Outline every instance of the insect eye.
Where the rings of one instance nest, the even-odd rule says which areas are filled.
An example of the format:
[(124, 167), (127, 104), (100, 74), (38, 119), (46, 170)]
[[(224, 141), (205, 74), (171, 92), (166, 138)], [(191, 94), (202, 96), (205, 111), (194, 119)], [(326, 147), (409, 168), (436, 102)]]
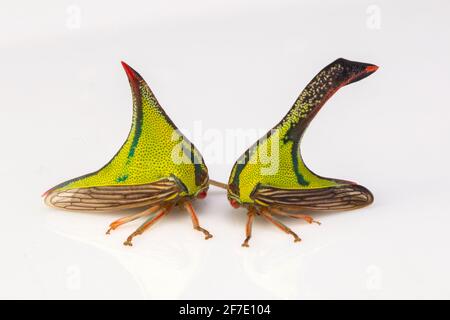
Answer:
[(207, 194), (207, 192), (205, 191), (201, 191), (197, 196), (198, 199), (202, 199), (206, 198)]
[(236, 209), (240, 207), (240, 204), (234, 199), (230, 199), (229, 201), (232, 207)]

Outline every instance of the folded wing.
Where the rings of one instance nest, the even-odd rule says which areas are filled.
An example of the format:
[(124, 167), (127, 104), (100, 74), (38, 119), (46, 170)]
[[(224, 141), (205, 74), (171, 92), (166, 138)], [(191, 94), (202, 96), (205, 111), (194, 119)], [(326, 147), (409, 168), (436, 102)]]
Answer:
[(165, 179), (150, 184), (127, 186), (109, 186), (82, 188), (78, 188), (53, 192), (47, 196), (45, 200), (48, 205), (62, 209), (80, 211), (108, 211), (114, 209), (123, 209), (160, 204), (165, 201), (167, 202), (176, 200), (180, 192), (180, 187), (173, 181)]
[(368, 205), (373, 202), (373, 196), (369, 190), (362, 186), (355, 184), (348, 184), (339, 186), (315, 189), (286, 189), (274, 188), (269, 186), (259, 185), (253, 192), (252, 197), (256, 203), (263, 206), (274, 207), (289, 210), (300, 210), (304, 209), (322, 211), (344, 210), (355, 209)]

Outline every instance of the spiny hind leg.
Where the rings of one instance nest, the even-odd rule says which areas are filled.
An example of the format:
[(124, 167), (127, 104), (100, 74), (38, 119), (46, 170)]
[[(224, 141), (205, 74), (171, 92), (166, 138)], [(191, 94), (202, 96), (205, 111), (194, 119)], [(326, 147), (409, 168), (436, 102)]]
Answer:
[(142, 217), (151, 215), (152, 214), (159, 209), (160, 209), (160, 206), (153, 206), (141, 212), (128, 216), (121, 218), (113, 222), (109, 225), (109, 229), (107, 230), (106, 234), (110, 234), (111, 231), (114, 230), (120, 226), (127, 223), (135, 220)]
[(144, 232), (160, 219), (164, 216), (169, 213), (169, 212), (172, 207), (172, 205), (167, 205), (169, 206), (163, 207), (153, 216), (149, 218), (138, 228), (130, 235), (124, 243), (124, 245), (128, 246), (132, 246), (132, 240), (135, 236), (140, 235)]
[(191, 202), (187, 201), (186, 200), (183, 204), (183, 205), (190, 215), (192, 220), (193, 226), (194, 229), (199, 231), (203, 233), (205, 236), (205, 240), (206, 240), (213, 237), (207, 230), (203, 228), (199, 225), (199, 221)]
[(276, 226), (280, 229), (288, 234), (291, 234), (294, 238), (294, 242), (298, 242), (301, 241), (301, 240), (297, 234), (295, 233), (288, 227), (281, 222), (276, 219), (269, 213), (267, 209), (260, 209), (259, 212), (262, 217)]
[(321, 225), (321, 223), (320, 222), (315, 220), (310, 216), (302, 214), (290, 213), (289, 213), (277, 208), (271, 208), (268, 210), (272, 213), (297, 219), (302, 219), (306, 221), (306, 222), (310, 224), (315, 223), (319, 225)]
[(252, 226), (255, 214), (255, 212), (254, 208), (250, 208), (248, 211), (247, 216), (248, 216), (247, 220), (246, 229), (246, 237), (244, 241), (241, 246), (244, 247), (249, 247), (249, 245), (248, 243), (251, 237), (252, 233)]

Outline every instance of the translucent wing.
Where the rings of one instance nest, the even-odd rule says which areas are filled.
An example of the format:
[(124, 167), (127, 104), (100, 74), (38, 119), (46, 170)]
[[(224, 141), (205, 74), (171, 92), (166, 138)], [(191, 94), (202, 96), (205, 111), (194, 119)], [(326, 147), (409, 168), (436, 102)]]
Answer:
[(281, 189), (268, 186), (260, 185), (254, 190), (252, 197), (255, 202), (263, 206), (274, 207), (290, 210), (299, 210), (304, 209), (322, 211), (345, 210), (359, 208), (368, 205), (373, 202), (373, 196), (369, 190), (362, 186), (355, 184), (348, 184), (339, 186), (315, 189)]
[(123, 209), (140, 207), (159, 204), (176, 200), (180, 192), (180, 189), (176, 182), (166, 179), (149, 184), (128, 186), (109, 186), (82, 188), (78, 188), (52, 192), (45, 200), (48, 205), (62, 209), (78, 211), (107, 211), (115, 209)]

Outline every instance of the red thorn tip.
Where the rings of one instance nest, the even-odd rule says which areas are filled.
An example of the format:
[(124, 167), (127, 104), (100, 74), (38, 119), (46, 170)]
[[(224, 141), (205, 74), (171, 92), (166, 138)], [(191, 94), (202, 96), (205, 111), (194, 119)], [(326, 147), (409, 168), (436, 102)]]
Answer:
[(240, 207), (239, 203), (234, 199), (231, 199), (230, 202), (231, 206), (236, 209)]
[(366, 72), (375, 72), (378, 68), (378, 66), (374, 65), (369, 65), (371, 66), (367, 66), (365, 69)]
[(197, 196), (198, 199), (202, 199), (206, 198), (207, 194), (207, 192), (205, 191), (201, 191)]
[(123, 61), (121, 61), (121, 63), (126, 73), (130, 80), (135, 80), (136, 78), (135, 73), (136, 73), (128, 64)]

